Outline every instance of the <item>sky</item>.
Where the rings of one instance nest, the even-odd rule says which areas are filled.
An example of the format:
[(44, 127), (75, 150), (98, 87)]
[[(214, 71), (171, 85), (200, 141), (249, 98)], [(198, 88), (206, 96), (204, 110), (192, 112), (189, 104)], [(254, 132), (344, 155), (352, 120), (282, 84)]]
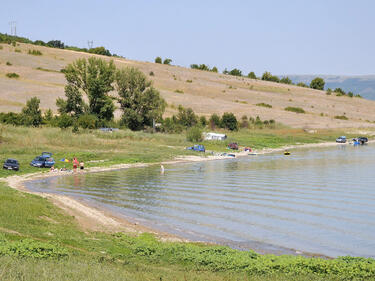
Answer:
[(184, 66), (203, 63), (213, 66), (217, 66), (220, 70), (238, 68), (246, 75), (251, 70), (260, 76), (265, 70), (277, 75), (294, 74), (314, 74), (359, 75), (375, 74), (374, 36), (375, 20), (375, 1), (367, 0), (282, 0), (255, 1), (225, 0), (192, 0), (186, 1), (158, 0), (139, 0), (135, 1), (119, 0), (73, 0), (32, 0), (1, 0), (0, 17), (0, 33), (10, 33), (10, 21), (17, 21), (17, 35), (36, 40), (60, 40), (70, 46), (87, 47), (87, 40), (93, 41), (94, 46), (104, 46), (112, 52), (130, 59), (144, 61), (153, 61), (156, 56), (172, 58), (172, 64)]

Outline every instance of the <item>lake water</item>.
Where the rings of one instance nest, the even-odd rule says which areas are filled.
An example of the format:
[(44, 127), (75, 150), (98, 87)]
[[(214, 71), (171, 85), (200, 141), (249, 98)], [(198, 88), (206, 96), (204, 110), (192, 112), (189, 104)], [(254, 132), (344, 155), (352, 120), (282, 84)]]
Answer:
[(31, 190), (69, 195), (89, 203), (105, 207), (134, 221), (193, 240), (213, 242), (243, 249), (253, 248), (260, 251), (282, 253), (300, 251), (325, 255), (333, 257), (345, 255), (375, 257), (375, 146), (371, 145), (356, 147), (348, 145), (339, 145), (333, 148), (292, 150), (292, 155), (273, 154), (253, 156), (226, 160), (170, 165), (165, 166), (165, 174), (161, 175), (159, 166), (155, 166), (59, 177), (47, 178), (27, 183), (27, 187)]

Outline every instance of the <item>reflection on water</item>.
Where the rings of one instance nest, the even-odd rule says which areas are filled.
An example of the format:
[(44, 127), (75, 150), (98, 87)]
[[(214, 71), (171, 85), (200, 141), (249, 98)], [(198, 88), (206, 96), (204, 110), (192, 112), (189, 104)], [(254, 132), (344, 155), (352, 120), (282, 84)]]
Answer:
[(35, 191), (55, 192), (82, 198), (102, 205), (128, 217), (132, 217), (156, 228), (167, 231), (192, 239), (222, 243), (237, 247), (254, 247), (259, 244), (300, 250), (332, 256), (349, 255), (369, 257), (375, 257), (375, 183), (374, 179), (375, 161), (375, 146), (354, 147), (341, 145), (336, 148), (293, 151), (292, 156), (274, 155), (253, 156), (237, 159), (165, 166), (165, 174), (161, 175), (159, 166), (51, 178), (30, 182), (27, 187)]

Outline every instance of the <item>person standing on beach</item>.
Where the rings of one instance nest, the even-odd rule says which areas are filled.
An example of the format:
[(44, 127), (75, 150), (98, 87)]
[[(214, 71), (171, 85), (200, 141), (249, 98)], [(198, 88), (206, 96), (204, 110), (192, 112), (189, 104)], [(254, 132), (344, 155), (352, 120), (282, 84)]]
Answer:
[(73, 160), (73, 169), (75, 172), (77, 168), (79, 163), (76, 157), (74, 157)]

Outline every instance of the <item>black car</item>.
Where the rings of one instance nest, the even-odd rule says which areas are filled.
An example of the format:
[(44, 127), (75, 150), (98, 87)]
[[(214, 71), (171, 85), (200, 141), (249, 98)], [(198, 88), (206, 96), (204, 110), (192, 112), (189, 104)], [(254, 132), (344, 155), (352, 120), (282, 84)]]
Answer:
[(367, 143), (368, 142), (368, 138), (366, 137), (358, 137), (357, 140), (361, 143)]
[(19, 169), (19, 162), (17, 160), (13, 159), (8, 159), (4, 162), (3, 167), (3, 169), (12, 170), (18, 171)]

